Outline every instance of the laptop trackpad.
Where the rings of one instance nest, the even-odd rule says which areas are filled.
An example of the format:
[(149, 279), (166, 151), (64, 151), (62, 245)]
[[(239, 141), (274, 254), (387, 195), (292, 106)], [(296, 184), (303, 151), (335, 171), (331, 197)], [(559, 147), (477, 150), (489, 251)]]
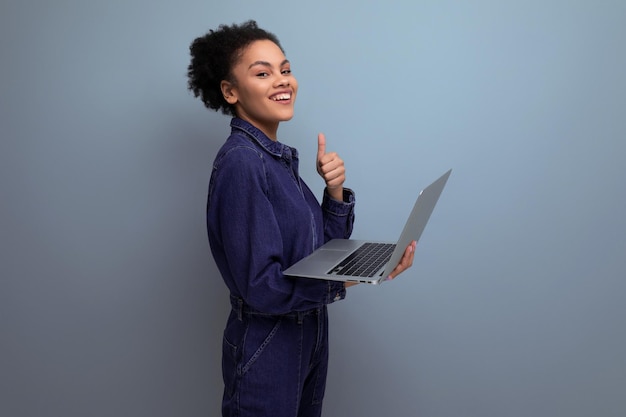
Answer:
[(335, 251), (350, 252), (361, 246), (364, 242), (359, 240), (339, 239), (333, 239), (325, 244), (320, 248), (323, 252), (324, 250)]
[(309, 256), (309, 261), (319, 262), (326, 263), (332, 263), (336, 262), (343, 257), (346, 251), (344, 250), (319, 250)]

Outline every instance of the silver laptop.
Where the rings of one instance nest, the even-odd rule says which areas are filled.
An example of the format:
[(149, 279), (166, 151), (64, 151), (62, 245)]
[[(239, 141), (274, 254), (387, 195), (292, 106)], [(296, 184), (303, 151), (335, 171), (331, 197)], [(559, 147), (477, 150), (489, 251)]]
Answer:
[(452, 171), (448, 170), (445, 174), (421, 191), (399, 238), (396, 243), (382, 242), (373, 242), (364, 240), (342, 239), (335, 239), (328, 242), (309, 255), (285, 270), (284, 274), (290, 276), (340, 281), (350, 281), (374, 284), (378, 284), (384, 281), (399, 262), (406, 248), (413, 240), (418, 241), (424, 230), (433, 210)]

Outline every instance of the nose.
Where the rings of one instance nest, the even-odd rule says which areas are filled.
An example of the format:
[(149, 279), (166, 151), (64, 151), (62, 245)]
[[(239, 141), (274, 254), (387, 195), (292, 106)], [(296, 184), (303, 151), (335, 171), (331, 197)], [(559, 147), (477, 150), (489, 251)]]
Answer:
[(276, 86), (289, 86), (290, 84), (289, 78), (287, 75), (281, 74), (280, 74), (276, 82)]

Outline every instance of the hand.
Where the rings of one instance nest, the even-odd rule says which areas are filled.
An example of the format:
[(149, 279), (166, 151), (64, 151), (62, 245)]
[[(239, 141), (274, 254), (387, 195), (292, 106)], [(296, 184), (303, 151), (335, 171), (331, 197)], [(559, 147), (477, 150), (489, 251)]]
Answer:
[(411, 267), (413, 263), (416, 247), (417, 242), (413, 240), (407, 247), (399, 263), (390, 274), (387, 280), (393, 279), (401, 273)]
[(317, 171), (324, 180), (325, 181), (328, 192), (332, 198), (339, 201), (343, 201), (343, 184), (345, 180), (345, 169), (343, 160), (334, 152), (326, 153), (326, 142), (324, 134), (320, 133), (318, 136)]

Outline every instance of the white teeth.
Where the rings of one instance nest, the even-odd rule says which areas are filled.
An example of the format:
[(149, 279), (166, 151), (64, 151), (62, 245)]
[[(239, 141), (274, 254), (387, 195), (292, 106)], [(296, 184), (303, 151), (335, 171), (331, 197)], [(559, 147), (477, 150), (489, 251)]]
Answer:
[(272, 100), (276, 101), (285, 100), (289, 100), (291, 97), (291, 95), (286, 93), (284, 94), (279, 94), (275, 96), (272, 97)]

